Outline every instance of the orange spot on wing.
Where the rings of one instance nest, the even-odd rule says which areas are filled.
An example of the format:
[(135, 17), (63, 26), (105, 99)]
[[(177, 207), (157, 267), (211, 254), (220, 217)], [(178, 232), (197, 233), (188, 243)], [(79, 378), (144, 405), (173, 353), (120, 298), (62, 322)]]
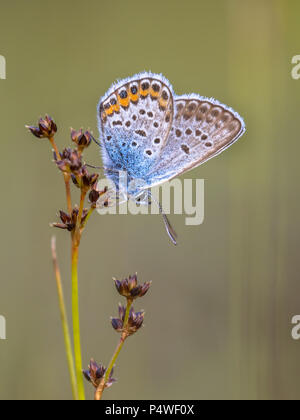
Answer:
[(145, 97), (146, 96), (149, 94), (150, 89), (142, 90), (144, 89), (140, 88), (139, 93), (140, 95)]
[(159, 91), (157, 92), (154, 91), (152, 87), (150, 92), (152, 97), (157, 97), (155, 98), (159, 97), (160, 93)]
[(159, 105), (164, 108), (168, 107), (167, 106), (168, 101), (163, 99), (162, 96), (159, 100)]
[(129, 96), (131, 101), (136, 102), (137, 100), (138, 102), (139, 96), (138, 94), (133, 94), (130, 92), (129, 91)]
[(113, 108), (111, 105), (110, 108), (106, 109), (105, 112), (107, 116), (114, 114), (113, 113)]
[(118, 103), (112, 106), (113, 110), (113, 112), (119, 112), (120, 108), (119, 104)]
[(127, 107), (129, 104), (130, 99), (128, 95), (127, 97), (123, 99), (118, 95), (118, 100), (120, 105), (124, 107)]

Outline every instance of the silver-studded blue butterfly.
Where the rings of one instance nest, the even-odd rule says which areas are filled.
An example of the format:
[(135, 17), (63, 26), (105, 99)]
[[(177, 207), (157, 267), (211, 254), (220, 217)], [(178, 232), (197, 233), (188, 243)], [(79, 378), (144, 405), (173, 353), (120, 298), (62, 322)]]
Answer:
[[(137, 179), (144, 181), (145, 185), (127, 192), (131, 198), (142, 200), (140, 195), (147, 191), (146, 205), (151, 197), (145, 187), (149, 188), (167, 181), (200, 165), (217, 155), (234, 143), (245, 131), (245, 125), (243, 119), (232, 109), (211, 98), (206, 98), (195, 94), (176, 96), (173, 91), (171, 84), (161, 75), (145, 72), (115, 83), (101, 99), (97, 108), (102, 155), (106, 176), (114, 181), (118, 186), (118, 174), (120, 170), (126, 172), (129, 183)], [(176, 235), (167, 218), (160, 207), (168, 233), (172, 240), (176, 245)]]

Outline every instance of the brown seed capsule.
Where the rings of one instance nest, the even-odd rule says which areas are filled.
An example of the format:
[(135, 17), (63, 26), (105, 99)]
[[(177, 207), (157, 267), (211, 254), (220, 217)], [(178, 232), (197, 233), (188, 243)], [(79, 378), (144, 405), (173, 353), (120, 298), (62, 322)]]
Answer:
[(130, 275), (128, 279), (120, 280), (114, 279), (115, 284), (116, 288), (120, 295), (132, 300), (136, 299), (145, 295), (149, 289), (151, 285), (151, 282), (145, 282), (144, 284), (138, 285), (137, 279), (137, 275), (136, 274), (132, 276), (131, 277)]
[[(83, 373), (84, 377), (96, 388), (99, 386), (101, 381), (105, 375), (106, 371), (106, 369), (102, 364), (98, 365), (92, 358), (91, 360), (88, 369), (89, 370), (84, 370)], [(108, 388), (113, 385), (116, 381), (116, 379), (112, 378), (113, 372), (113, 368), (110, 373), (109, 378), (105, 385), (105, 388)]]
[(106, 193), (107, 193), (108, 189), (106, 186), (102, 191), (101, 189), (101, 191), (97, 189), (97, 187), (96, 183), (95, 183), (89, 195), (89, 199), (90, 203), (94, 206), (96, 206), (96, 204), (99, 198)]
[(126, 310), (125, 306), (119, 304), (119, 318), (111, 318), (111, 322), (114, 329), (118, 332), (123, 332), (127, 334), (129, 336), (133, 334), (138, 331), (141, 327), (143, 323), (145, 314), (144, 311), (136, 312), (135, 312), (133, 308), (130, 309), (128, 321), (127, 326), (124, 326), (124, 322), (125, 318)]
[(39, 138), (50, 138), (54, 136), (57, 131), (57, 127), (55, 123), (52, 118), (48, 115), (46, 115), (45, 118), (40, 119), (37, 127), (33, 126), (26, 126), (30, 131), (33, 135)]
[(71, 137), (72, 141), (76, 143), (78, 147), (79, 150), (82, 151), (90, 145), (92, 138), (90, 131), (86, 130), (88, 131), (83, 132), (82, 128), (78, 131), (71, 129)]
[[(71, 215), (70, 215), (66, 213), (61, 210), (59, 212), (61, 223), (54, 223), (53, 222), (52, 227), (60, 228), (61, 229), (65, 229), (71, 232), (75, 229), (77, 221), (79, 210), (77, 206), (75, 206), (73, 210)], [(83, 224), (86, 218), (88, 213), (88, 209), (83, 209), (82, 217), (81, 220), (81, 224)]]
[(78, 175), (82, 167), (82, 159), (77, 150), (74, 150), (70, 148), (65, 148), (61, 154), (60, 152), (60, 156), (61, 160), (56, 160), (56, 163), (59, 169), (63, 172), (67, 173), (71, 173), (75, 175)]

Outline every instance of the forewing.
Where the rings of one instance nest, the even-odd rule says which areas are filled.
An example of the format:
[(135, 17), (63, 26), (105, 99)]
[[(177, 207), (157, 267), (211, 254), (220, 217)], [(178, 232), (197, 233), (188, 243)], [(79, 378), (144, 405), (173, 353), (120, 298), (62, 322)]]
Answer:
[(100, 101), (98, 108), (98, 116), (100, 135), (102, 143), (104, 166), (125, 170), (134, 177), (145, 176), (160, 155), (161, 151), (166, 145), (173, 121), (173, 98), (172, 87), (163, 76), (150, 73), (142, 73), (114, 84), (104, 97)]

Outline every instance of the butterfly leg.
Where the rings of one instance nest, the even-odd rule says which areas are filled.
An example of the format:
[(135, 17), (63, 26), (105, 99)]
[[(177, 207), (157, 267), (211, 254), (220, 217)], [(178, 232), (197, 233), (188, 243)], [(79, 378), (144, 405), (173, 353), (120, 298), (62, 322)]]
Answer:
[(163, 209), (161, 204), (152, 196), (150, 190), (146, 190), (148, 191), (148, 204), (151, 205), (151, 201), (154, 201), (157, 205), (159, 209), (160, 214), (162, 215), (165, 227), (168, 234), (171, 240), (174, 245), (177, 245), (177, 234), (173, 227), (172, 226), (168, 218)]

